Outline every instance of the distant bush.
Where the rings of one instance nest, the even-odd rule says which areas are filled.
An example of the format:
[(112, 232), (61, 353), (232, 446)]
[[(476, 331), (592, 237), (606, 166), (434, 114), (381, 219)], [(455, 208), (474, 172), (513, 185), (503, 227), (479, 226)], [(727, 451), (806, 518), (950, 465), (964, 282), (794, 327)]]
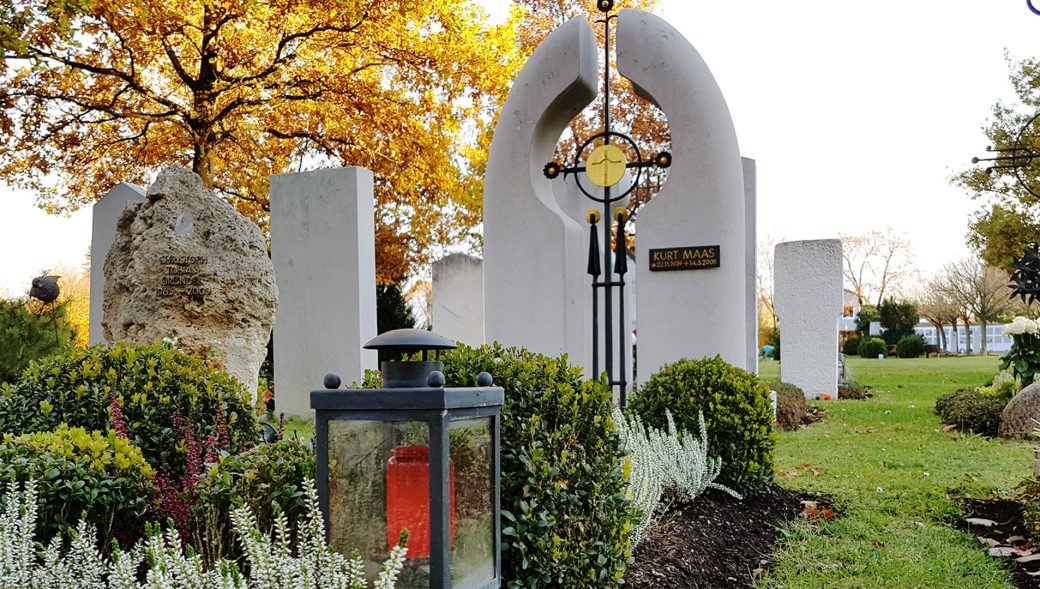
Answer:
[(628, 410), (638, 415), (648, 427), (663, 429), (666, 425), (666, 410), (671, 411), (680, 430), (699, 433), (698, 415), (703, 413), (706, 421), (710, 454), (722, 459), (722, 471), (717, 482), (747, 494), (763, 490), (773, 480), (773, 455), (776, 438), (772, 425), (772, 411), (768, 387), (755, 376), (729, 364), (717, 356), (700, 360), (683, 359), (667, 365), (650, 377), (630, 403)]
[(867, 399), (869, 394), (869, 389), (870, 388), (855, 382), (849, 382), (838, 385), (838, 399), (845, 400), (860, 400)]
[(195, 488), (199, 502), (191, 508), (196, 532), (196, 547), (208, 562), (214, 562), (222, 558), (234, 559), (240, 557), (240, 547), (235, 545), (231, 513), (235, 507), (246, 505), (257, 518), (258, 529), (269, 534), (278, 515), (284, 513), (291, 528), (307, 514), (307, 500), (303, 481), (316, 477), (316, 457), (314, 448), (299, 441), (284, 440), (271, 444), (264, 444), (240, 454), (223, 456), (213, 465)]
[(896, 345), (896, 352), (898, 357), (903, 358), (916, 358), (925, 354), (925, 342), (922, 336), (916, 334), (901, 336)]
[(935, 410), (944, 424), (953, 425), (962, 431), (968, 431), (987, 436), (997, 436), (1003, 409), (1007, 404), (1008, 398), (991, 394), (985, 394), (974, 388), (967, 388), (940, 396), (936, 401)]
[(585, 381), (580, 368), (569, 366), (565, 358), (550, 358), (521, 349), (504, 348), (497, 344), (476, 349), (464, 347), (441, 355), (447, 382), (454, 386), (475, 386), (477, 374), (489, 371), (496, 385), (505, 388), (501, 436), (502, 567), (503, 587), (518, 588), (565, 587), (569, 589), (606, 589), (620, 587), (630, 554), (630, 529), (637, 522), (624, 495), (623, 454), (618, 431), (612, 419), (613, 404), (610, 391), (598, 382)]
[(0, 383), (11, 382), (17, 379), (32, 360), (36, 360), (58, 352), (69, 345), (72, 339), (72, 328), (67, 316), (65, 304), (38, 305), (32, 302), (16, 299), (14, 300), (0, 300)]
[(858, 354), (864, 358), (877, 358), (879, 354), (885, 354), (887, 351), (887, 345), (883, 339), (872, 337), (866, 337), (861, 339), (858, 348)]
[(809, 404), (804, 395), (804, 391), (799, 387), (790, 383), (777, 382), (768, 383), (769, 389), (777, 392), (777, 415), (776, 419), (778, 427), (786, 431), (792, 431), (820, 420), (825, 416), (825, 411)]
[(842, 353), (848, 356), (853, 355), (858, 355), (858, 350), (861, 338), (853, 336), (847, 339), (844, 343), (842, 347)]
[(5, 434), (0, 441), (0, 482), (21, 482), (36, 481), (39, 494), (37, 532), (45, 539), (74, 530), (81, 517), (98, 528), (102, 549), (109, 550), (112, 539), (118, 539), (127, 545), (144, 534), (143, 517), (155, 498), (152, 468), (143, 460), (140, 450), (114, 433), (88, 432), (82, 428), (71, 428), (63, 424), (53, 431), (19, 435)]

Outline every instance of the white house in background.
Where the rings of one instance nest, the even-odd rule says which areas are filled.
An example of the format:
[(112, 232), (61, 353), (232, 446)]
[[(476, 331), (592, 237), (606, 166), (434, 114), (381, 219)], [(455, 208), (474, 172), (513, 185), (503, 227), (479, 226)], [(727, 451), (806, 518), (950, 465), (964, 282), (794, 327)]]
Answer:
[[(982, 327), (979, 323), (971, 325), (970, 350), (968, 346), (968, 339), (966, 331), (963, 325), (959, 325), (955, 337), (951, 326), (944, 326), (948, 351), (969, 354), (981, 354), (982, 342)], [(1006, 324), (995, 324), (991, 323), (986, 326), (985, 334), (987, 353), (1004, 354), (1009, 351), (1013, 342), (1011, 337), (1003, 334), (1003, 329)], [(913, 330), (923, 337), (926, 344), (935, 345), (941, 345), (936, 328), (921, 318), (921, 323)]]

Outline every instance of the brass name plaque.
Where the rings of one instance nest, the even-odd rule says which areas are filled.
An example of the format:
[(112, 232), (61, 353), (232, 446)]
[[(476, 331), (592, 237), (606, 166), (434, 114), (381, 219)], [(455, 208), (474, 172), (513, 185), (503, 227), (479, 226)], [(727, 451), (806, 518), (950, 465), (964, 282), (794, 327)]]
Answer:
[(720, 267), (720, 246), (715, 244), (710, 246), (697, 246), (654, 249), (649, 249), (649, 270), (656, 271), (696, 270)]

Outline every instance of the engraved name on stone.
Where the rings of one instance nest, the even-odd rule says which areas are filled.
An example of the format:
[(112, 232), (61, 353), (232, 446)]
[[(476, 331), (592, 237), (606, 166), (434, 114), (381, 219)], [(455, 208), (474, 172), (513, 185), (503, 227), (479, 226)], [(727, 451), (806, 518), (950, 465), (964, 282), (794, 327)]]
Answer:
[(211, 289), (205, 286), (207, 277), (205, 271), (208, 259), (204, 256), (188, 256), (162, 255), (158, 257), (158, 262), (164, 267), (165, 271), (160, 279), (160, 285), (156, 290), (156, 297), (170, 297), (178, 294), (193, 298), (201, 298), (211, 293)]

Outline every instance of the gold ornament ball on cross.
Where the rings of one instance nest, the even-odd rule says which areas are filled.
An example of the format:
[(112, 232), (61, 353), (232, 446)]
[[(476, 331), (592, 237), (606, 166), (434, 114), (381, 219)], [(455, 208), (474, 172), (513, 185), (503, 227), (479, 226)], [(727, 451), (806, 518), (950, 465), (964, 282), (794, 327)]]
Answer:
[(595, 148), (587, 159), (585, 172), (589, 180), (595, 185), (602, 187), (608, 187), (613, 186), (621, 181), (627, 166), (627, 162), (624, 152), (614, 144), (604, 144)]

